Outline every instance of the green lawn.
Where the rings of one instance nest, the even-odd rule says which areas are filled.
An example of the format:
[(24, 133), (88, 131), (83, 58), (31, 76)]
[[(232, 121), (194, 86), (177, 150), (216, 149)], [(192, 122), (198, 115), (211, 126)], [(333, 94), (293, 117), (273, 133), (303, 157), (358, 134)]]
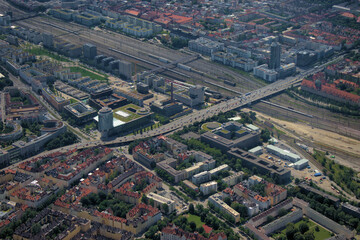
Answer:
[[(127, 109), (131, 108), (135, 110), (139, 110), (141, 108), (138, 106), (133, 104), (129, 104), (122, 107), (118, 108), (113, 111), (114, 113), (114, 117), (119, 120), (124, 122), (128, 122), (135, 119), (140, 118), (141, 116)], [(117, 111), (121, 111), (129, 114), (130, 115), (126, 117), (116, 114)]]
[(218, 125), (216, 126), (219, 127), (222, 125), (220, 123), (214, 122), (207, 122), (209, 123), (204, 123), (201, 127), (202, 129), (208, 131), (212, 131), (213, 129), (208, 128), (208, 124), (214, 125)]
[[(314, 232), (315, 240), (324, 240), (331, 237), (331, 233), (327, 230), (321, 226), (311, 221), (308, 222), (309, 230)], [(302, 222), (306, 222), (303, 220), (300, 221), (296, 223), (295, 224), (296, 227), (300, 227), (299, 226)], [(319, 232), (315, 231), (315, 227), (318, 226), (319, 228)]]
[(56, 60), (64, 62), (70, 62), (69, 60), (61, 56), (51, 52), (43, 48), (39, 47), (34, 47), (26, 49), (26, 51), (32, 54), (36, 55), (40, 55), (47, 56)]
[(200, 217), (198, 216), (189, 214), (188, 218), (187, 216), (188, 222), (194, 222), (196, 223), (196, 227), (199, 228), (205, 224), (206, 223), (202, 222)]
[(71, 98), (70, 100), (70, 104), (78, 102), (76, 99)]
[[(323, 240), (327, 239), (331, 237), (331, 232), (330, 232), (321, 226), (310, 220), (309, 222), (304, 221), (306, 220), (302, 220), (295, 223), (295, 227), (298, 228), (301, 223), (307, 223), (307, 224), (309, 227), (309, 231), (313, 231), (315, 239), (316, 240)], [(284, 234), (285, 236), (286, 229), (283, 229), (280, 233), (276, 233), (272, 236), (275, 240), (277, 235)], [(318, 233), (315, 229), (317, 225), (319, 228), (319, 230)]]
[(87, 70), (81, 67), (70, 67), (71, 72), (78, 72), (82, 74), (82, 76), (87, 76), (91, 78), (93, 80), (106, 81), (107, 79), (108, 78), (102, 75), (98, 74), (97, 74), (93, 72)]

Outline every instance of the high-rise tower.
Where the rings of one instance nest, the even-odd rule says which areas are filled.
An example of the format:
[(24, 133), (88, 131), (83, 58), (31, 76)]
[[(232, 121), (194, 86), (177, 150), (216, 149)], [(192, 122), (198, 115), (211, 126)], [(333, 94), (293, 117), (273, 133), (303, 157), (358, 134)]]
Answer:
[(271, 50), (270, 61), (269, 68), (272, 69), (279, 69), (280, 67), (281, 49), (281, 47), (279, 43), (277, 42), (273, 42), (271, 45)]

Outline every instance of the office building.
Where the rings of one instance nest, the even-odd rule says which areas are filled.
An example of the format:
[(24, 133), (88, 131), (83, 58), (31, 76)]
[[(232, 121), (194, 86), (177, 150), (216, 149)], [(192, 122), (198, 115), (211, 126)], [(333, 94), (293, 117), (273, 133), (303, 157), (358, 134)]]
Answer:
[(281, 45), (277, 42), (273, 42), (270, 47), (270, 61), (269, 68), (275, 70), (280, 68), (281, 52)]
[(77, 103), (70, 104), (64, 107), (64, 108), (68, 115), (69, 115), (74, 119), (75, 119), (77, 124), (82, 124), (86, 122), (91, 121), (97, 114), (96, 110), (91, 107), (87, 105), (82, 102), (75, 102)]
[(87, 43), (83, 45), (83, 54), (85, 58), (90, 60), (94, 59), (97, 55), (97, 47), (95, 45), (88, 43)]
[(268, 153), (273, 154), (285, 160), (293, 162), (293, 163), (298, 161), (302, 158), (296, 154), (290, 152), (290, 151), (282, 149), (273, 145), (270, 145), (270, 144), (266, 146), (266, 149)]
[(64, 107), (70, 103), (69, 99), (65, 99), (61, 97), (57, 96), (48, 88), (43, 88), (41, 92), (44, 98), (58, 111), (62, 111)]
[(43, 42), (43, 46), (47, 48), (53, 48), (54, 44), (53, 39), (53, 35), (48, 33), (42, 33)]
[(266, 64), (264, 64), (253, 68), (253, 74), (258, 77), (260, 77), (260, 78), (270, 82), (273, 82), (277, 80), (277, 73), (274, 69), (270, 69)]
[(227, 151), (234, 147), (245, 148), (247, 149), (258, 145), (260, 141), (260, 131), (251, 131), (243, 126), (242, 124), (233, 121), (225, 123), (221, 127), (221, 128), (206, 132), (201, 135), (201, 141), (209, 144), (210, 146), (218, 148), (223, 151)]
[(132, 73), (133, 72), (132, 63), (122, 60), (119, 60), (119, 72), (120, 76), (122, 76), (127, 80), (131, 79)]
[(241, 160), (243, 166), (249, 169), (253, 169), (255, 167), (259, 172), (260, 173), (265, 175), (268, 174), (275, 179), (277, 183), (286, 183), (290, 182), (291, 172), (289, 169), (286, 169), (279, 165), (273, 163), (264, 159), (262, 159), (258, 157), (257, 156), (245, 151), (238, 148), (234, 148), (227, 152), (227, 154), (231, 157), (233, 157), (237, 159), (237, 158)]
[(98, 120), (99, 118), (98, 128), (102, 135), (106, 135), (107, 136), (108, 131), (113, 128), (113, 111), (112, 109), (107, 107), (103, 107), (98, 113)]
[(294, 163), (294, 169), (299, 170), (301, 170), (307, 167), (309, 164), (307, 159), (302, 159)]
[(222, 43), (205, 38), (201, 37), (195, 40), (190, 40), (188, 45), (190, 50), (197, 52), (204, 55), (211, 56), (212, 53), (219, 51), (223, 51), (224, 49), (224, 43)]

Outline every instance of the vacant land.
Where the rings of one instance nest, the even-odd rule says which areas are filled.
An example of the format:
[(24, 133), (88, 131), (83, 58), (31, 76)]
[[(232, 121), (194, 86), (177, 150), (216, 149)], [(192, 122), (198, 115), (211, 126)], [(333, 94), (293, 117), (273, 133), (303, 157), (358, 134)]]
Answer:
[(51, 58), (55, 60), (57, 60), (63, 62), (70, 62), (69, 60), (57, 54), (51, 52), (43, 48), (39, 47), (33, 47), (25, 50), (32, 54), (42, 56), (46, 56)]
[(106, 81), (107, 79), (108, 78), (104, 76), (96, 73), (92, 71), (87, 70), (81, 67), (70, 67), (71, 72), (78, 72), (82, 74), (82, 76), (87, 76), (91, 78), (93, 80)]

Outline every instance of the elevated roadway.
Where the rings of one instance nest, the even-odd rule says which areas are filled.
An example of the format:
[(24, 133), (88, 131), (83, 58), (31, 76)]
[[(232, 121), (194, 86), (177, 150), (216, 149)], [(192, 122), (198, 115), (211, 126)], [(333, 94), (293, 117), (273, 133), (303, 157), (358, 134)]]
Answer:
[[(305, 72), (296, 77), (285, 80), (280, 80), (259, 89), (220, 103), (205, 109), (193, 113), (171, 122), (156, 129), (139, 134), (128, 136), (123, 136), (109, 141), (95, 140), (85, 141), (49, 151), (43, 152), (36, 156), (46, 155), (58, 151), (65, 151), (76, 148), (77, 149), (81, 149), (100, 145), (104, 145), (110, 147), (125, 145), (137, 140), (150, 137), (153, 137), (169, 133), (187, 126), (191, 125), (195, 122), (205, 120), (220, 113), (238, 109), (260, 100), (276, 94), (300, 83), (304, 77), (317, 72), (321, 70), (327, 63), (324, 64), (315, 69), (312, 69)], [(16, 163), (8, 168), (13, 168), (21, 162)], [(344, 56), (339, 56), (338, 59)], [(334, 59), (330, 60), (334, 62)]]

